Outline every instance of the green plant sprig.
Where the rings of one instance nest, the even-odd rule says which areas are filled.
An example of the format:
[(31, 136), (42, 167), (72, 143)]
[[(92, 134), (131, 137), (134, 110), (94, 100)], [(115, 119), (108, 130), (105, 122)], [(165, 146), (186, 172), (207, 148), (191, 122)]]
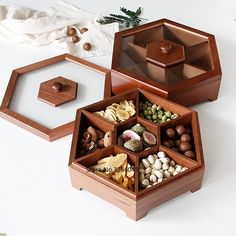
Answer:
[(100, 20), (96, 21), (101, 24), (107, 24), (117, 22), (122, 26), (129, 27), (134, 27), (140, 25), (140, 24), (142, 21), (146, 21), (148, 19), (141, 18), (140, 16), (142, 13), (142, 9), (140, 6), (136, 11), (132, 11), (127, 9), (123, 7), (120, 8), (120, 10), (126, 15), (114, 14), (109, 14), (109, 16), (103, 16)]

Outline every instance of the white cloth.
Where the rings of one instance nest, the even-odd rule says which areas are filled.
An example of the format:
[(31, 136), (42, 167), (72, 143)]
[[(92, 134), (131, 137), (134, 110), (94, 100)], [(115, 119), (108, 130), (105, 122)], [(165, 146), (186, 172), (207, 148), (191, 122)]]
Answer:
[[(114, 39), (114, 35), (119, 29), (118, 23), (114, 23), (107, 25), (101, 25), (97, 23), (98, 15), (81, 9), (65, 1), (60, 1), (53, 7), (51, 7), (43, 11), (38, 11), (28, 8), (14, 5), (8, 6), (0, 6), (0, 37), (8, 41), (11, 41), (15, 43), (20, 43), (37, 46), (50, 45), (60, 53), (69, 53), (84, 58), (95, 56), (109, 55), (112, 51)], [(67, 30), (68, 26), (73, 26), (77, 29), (78, 35), (81, 39), (79, 43), (74, 44), (71, 40), (71, 37), (67, 37)], [(86, 41), (92, 44), (92, 49), (88, 51), (83, 50), (83, 45)], [(85, 27), (89, 30), (81, 35), (78, 30)]]

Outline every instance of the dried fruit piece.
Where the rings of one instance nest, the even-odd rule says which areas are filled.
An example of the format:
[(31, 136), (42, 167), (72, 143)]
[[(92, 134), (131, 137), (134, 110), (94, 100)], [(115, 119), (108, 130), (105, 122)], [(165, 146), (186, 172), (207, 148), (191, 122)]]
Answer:
[(123, 187), (127, 188), (128, 186), (129, 180), (125, 175), (124, 180), (122, 186), (123, 184)]
[(124, 145), (124, 147), (134, 152), (139, 152), (143, 150), (143, 146), (142, 142), (136, 139), (131, 140), (127, 141)]
[[(112, 117), (112, 119), (115, 123), (117, 121), (116, 112), (114, 110), (110, 109), (106, 109), (105, 113), (109, 114), (110, 117)], [(107, 114), (105, 114), (105, 115), (106, 115)]]
[(142, 136), (143, 134), (146, 130), (144, 127), (139, 124), (137, 124), (130, 129), (139, 135)]
[(109, 131), (105, 134), (104, 139), (104, 147), (107, 147), (112, 145), (113, 137), (113, 132), (111, 131)]
[(151, 133), (147, 131), (146, 130), (143, 134), (143, 138), (144, 142), (150, 146), (153, 146), (157, 144), (157, 140), (155, 136)]
[(135, 139), (140, 140), (141, 138), (138, 134), (131, 130), (125, 130), (122, 135), (122, 137), (125, 142), (131, 140)]
[(127, 106), (128, 108), (129, 104), (127, 100), (125, 100), (120, 102), (120, 106), (124, 109), (126, 109)]
[(131, 116), (135, 115), (136, 113), (135, 109), (131, 106), (127, 106), (125, 109), (125, 111), (127, 111), (130, 115)]
[(106, 112), (104, 116), (105, 119), (110, 122), (115, 123), (116, 123), (116, 121), (112, 115), (111, 113), (107, 112)]
[(103, 111), (98, 111), (93, 113), (98, 116), (103, 118), (105, 116), (105, 112)]
[(117, 117), (118, 117), (120, 121), (124, 121), (129, 119), (130, 118), (130, 114), (127, 112), (123, 110), (118, 110), (116, 111)]
[(87, 132), (91, 134), (92, 138), (92, 140), (95, 144), (97, 141), (97, 134), (95, 129), (91, 126), (90, 125), (87, 129)]

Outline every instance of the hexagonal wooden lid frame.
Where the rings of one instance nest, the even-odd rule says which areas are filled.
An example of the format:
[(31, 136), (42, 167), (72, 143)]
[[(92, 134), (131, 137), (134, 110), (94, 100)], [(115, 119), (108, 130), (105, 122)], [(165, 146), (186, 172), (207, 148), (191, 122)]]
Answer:
[(72, 133), (74, 125), (74, 121), (67, 123), (53, 129), (50, 129), (28, 118), (23, 115), (13, 111), (10, 108), (11, 101), (15, 90), (18, 79), (20, 79), (20, 75), (51, 65), (64, 61), (70, 61), (79, 64), (79, 65), (97, 72), (103, 75), (105, 79), (104, 90), (104, 98), (111, 97), (111, 86), (110, 71), (104, 68), (69, 54), (64, 54), (58, 56), (41, 61), (30, 65), (13, 70), (12, 74), (1, 105), (0, 108), (0, 116), (8, 121), (13, 123), (20, 127), (25, 129), (49, 141), (53, 141), (68, 135)]
[[(221, 67), (214, 35), (178, 23), (167, 19), (162, 19), (156, 21), (116, 33), (113, 53), (112, 70), (112, 93), (117, 94), (127, 91), (127, 89), (141, 88), (149, 91), (183, 105), (188, 106), (196, 104), (207, 100), (212, 101), (216, 100), (218, 96), (220, 81), (222, 76)], [(167, 68), (158, 67), (157, 65), (146, 60), (148, 44), (164, 39), (169, 40), (180, 45), (184, 45), (185, 51), (185, 60), (177, 65)], [(206, 52), (204, 59), (200, 56)]]

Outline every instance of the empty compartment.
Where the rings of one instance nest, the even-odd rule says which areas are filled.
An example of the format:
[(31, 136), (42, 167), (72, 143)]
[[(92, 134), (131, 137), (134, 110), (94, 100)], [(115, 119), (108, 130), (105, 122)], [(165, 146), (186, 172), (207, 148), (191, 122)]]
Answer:
[(207, 71), (213, 70), (214, 68), (212, 60), (212, 57), (210, 49), (209, 44), (208, 42), (203, 42), (196, 45), (190, 46), (185, 48), (186, 63), (190, 64), (199, 68), (200, 69)]
[(205, 37), (201, 35), (191, 31), (187, 31), (187, 30), (177, 26), (169, 24), (170, 23), (164, 23), (164, 38), (182, 45), (187, 46), (193, 46), (200, 43), (206, 42), (208, 41), (207, 37)]

